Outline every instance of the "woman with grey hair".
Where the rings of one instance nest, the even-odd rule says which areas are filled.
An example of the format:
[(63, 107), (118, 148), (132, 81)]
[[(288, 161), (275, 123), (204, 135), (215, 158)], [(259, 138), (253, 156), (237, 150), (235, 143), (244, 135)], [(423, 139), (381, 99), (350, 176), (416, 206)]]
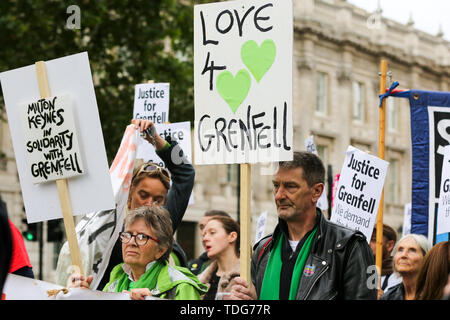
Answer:
[[(109, 292), (124, 292), (129, 293), (132, 300), (144, 300), (147, 295), (161, 298), (181, 300), (197, 300), (206, 292), (207, 287), (198, 280), (188, 269), (169, 265), (168, 260), (173, 244), (172, 223), (167, 210), (159, 206), (144, 206), (129, 212), (125, 218), (125, 225), (124, 232), (119, 233), (122, 244), (122, 251), (123, 263), (114, 267), (110, 274), (110, 280), (102, 291)], [(86, 279), (81, 275), (72, 276), (72, 287), (88, 288), (93, 279), (92, 275)]]
[(398, 274), (402, 277), (402, 282), (395, 286), (389, 289), (386, 293), (381, 296), (380, 300), (413, 300), (415, 296), (417, 280), (417, 276), (425, 255), (430, 249), (430, 245), (427, 238), (425, 236), (416, 234), (408, 234), (400, 239), (394, 247), (393, 252), (394, 272)]

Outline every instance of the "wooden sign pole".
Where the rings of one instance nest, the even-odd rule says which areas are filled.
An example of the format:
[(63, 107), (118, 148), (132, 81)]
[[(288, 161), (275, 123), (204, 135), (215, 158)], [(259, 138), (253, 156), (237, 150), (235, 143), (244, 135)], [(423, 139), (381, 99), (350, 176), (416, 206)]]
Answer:
[[(383, 214), (384, 192), (384, 188), (383, 188), (381, 196), (377, 215), (376, 236), (376, 265), (378, 273), (378, 288), (381, 288), (382, 255), (383, 233)], [(386, 113), (385, 109), (386, 105), (386, 100), (383, 98), (381, 107), (379, 109), (379, 137), (378, 154), (378, 158), (385, 159), (385, 122)], [(386, 90), (387, 61), (382, 59), (380, 66), (380, 94), (384, 94)]]
[[(82, 263), (81, 256), (76, 235), (71, 203), (70, 202), (70, 195), (68, 189), (67, 179), (57, 179), (56, 183), (65, 227), (72, 263), (74, 267), (78, 268), (77, 272), (83, 275)], [(47, 98), (51, 96), (51, 94), (46, 71), (45, 63), (43, 60), (35, 63), (39, 89), (41, 98)]]
[(251, 273), (250, 269), (251, 249), (251, 212), (250, 208), (251, 198), (251, 164), (245, 163), (240, 165), (240, 185), (241, 183), (240, 192), (240, 277), (244, 279), (249, 284), (251, 284)]

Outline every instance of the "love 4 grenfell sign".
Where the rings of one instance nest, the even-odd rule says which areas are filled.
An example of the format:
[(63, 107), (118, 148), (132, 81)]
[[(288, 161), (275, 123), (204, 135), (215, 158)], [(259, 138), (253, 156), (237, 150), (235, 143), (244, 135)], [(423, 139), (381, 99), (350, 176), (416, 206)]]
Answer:
[(214, 3), (194, 6), (194, 63), (195, 119), (194, 129), (195, 159), (196, 164), (244, 163), (269, 162), (284, 160), (292, 160), (293, 147), (292, 126), (292, 53), (293, 33), (292, 0), (263, 1), (251, 0)]

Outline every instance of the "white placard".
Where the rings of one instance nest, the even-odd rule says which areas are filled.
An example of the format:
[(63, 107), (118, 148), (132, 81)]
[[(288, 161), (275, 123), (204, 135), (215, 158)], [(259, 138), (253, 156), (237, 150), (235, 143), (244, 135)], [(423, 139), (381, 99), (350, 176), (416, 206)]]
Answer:
[[(306, 139), (305, 140), (304, 144), (305, 144), (306, 151), (310, 152), (318, 156), (319, 156), (317, 150), (316, 146), (314, 142), (314, 138), (312, 135)], [(324, 185), (324, 189), (320, 197), (317, 202), (317, 207), (322, 210), (328, 210), (328, 203), (327, 194)]]
[(359, 230), (365, 235), (368, 242), (370, 241), (374, 225), (376, 222), (377, 212), (384, 183), (389, 163), (375, 156), (366, 153), (351, 146), (349, 146), (347, 150), (340, 176), (332, 213), (330, 220), (355, 230)]
[[(167, 139), (168, 136), (171, 136), (172, 140), (176, 140), (182, 149), (187, 160), (192, 164), (192, 155), (191, 138), (190, 121), (175, 123), (165, 124), (155, 124), (155, 128), (158, 133), (163, 139)], [(152, 162), (156, 163), (162, 167), (166, 167), (163, 161), (157, 154), (154, 147), (147, 141), (141, 137), (139, 137), (138, 147), (137, 152), (136, 159), (142, 159), (146, 162)], [(194, 200), (193, 191), (192, 191), (189, 202), (189, 205), (193, 204)]]
[[(77, 54), (45, 62), (50, 90), (53, 97), (68, 93), (73, 97), (74, 111), (74, 121), (78, 137), (78, 143), (85, 174), (68, 179), (68, 187), (70, 194), (72, 208), (74, 216), (97, 211), (113, 209), (115, 205), (105, 148), (88, 56), (86, 52)], [(34, 184), (27, 158), (27, 151), (24, 144), (25, 139), (21, 125), (21, 119), (18, 106), (31, 101), (37, 101), (40, 97), (35, 64), (1, 73), (0, 78), (13, 145), (27, 218), (29, 223), (62, 218), (62, 213), (56, 183)]]
[(144, 119), (153, 121), (155, 123), (161, 124), (169, 121), (169, 105), (170, 83), (150, 83), (148, 84), (137, 84), (135, 87), (134, 108), (133, 113), (135, 119)]
[[(191, 132), (190, 127), (190, 121), (175, 123), (165, 124), (155, 124), (155, 128), (158, 133), (163, 139), (167, 139), (168, 136), (171, 136), (172, 140), (176, 140), (185, 154), (186, 158), (189, 162), (192, 162)], [(165, 167), (164, 163), (157, 155), (154, 146), (152, 145), (146, 140), (141, 137), (140, 136), (139, 140), (136, 158), (138, 159), (142, 159), (145, 161), (151, 161), (156, 163), (161, 166)]]
[(267, 222), (267, 218), (268, 212), (267, 210), (260, 214), (259, 218), (258, 216), (257, 224), (255, 238), (255, 243), (257, 243), (260, 239), (264, 237), (265, 229)]
[[(96, 290), (92, 290), (79, 288), (65, 288), (59, 285), (12, 274), (8, 274), (3, 291), (3, 298), (6, 300), (130, 300), (130, 294), (126, 293), (104, 292)], [(153, 297), (146, 297), (146, 300), (161, 300), (161, 299)]]
[(194, 126), (195, 164), (250, 163), (282, 161), (289, 161), (293, 159), (292, 100), (292, 79), (293, 17), (291, 0), (247, 0), (243, 1), (228, 1), (194, 6), (194, 86), (195, 120)]
[(404, 217), (402, 231), (402, 237), (411, 233), (411, 210), (412, 208), (411, 203), (407, 203), (404, 207)]
[(444, 146), (444, 157), (442, 165), (442, 170), (441, 183), (439, 197), (439, 201), (437, 219), (437, 230), (436, 234), (440, 234), (450, 232), (450, 145)]
[(23, 130), (24, 141), (27, 152), (27, 158), (33, 182), (38, 183), (73, 177), (84, 173), (78, 142), (77, 132), (74, 121), (73, 100), (69, 94), (64, 94), (26, 103), (19, 106), (19, 111), (21, 119), (21, 126)]

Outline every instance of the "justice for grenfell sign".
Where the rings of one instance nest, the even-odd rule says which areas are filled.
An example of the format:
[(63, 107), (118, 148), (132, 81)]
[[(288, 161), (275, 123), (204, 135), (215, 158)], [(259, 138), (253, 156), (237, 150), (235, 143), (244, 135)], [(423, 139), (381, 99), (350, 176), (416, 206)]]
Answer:
[(330, 220), (334, 222), (352, 229), (361, 231), (366, 237), (368, 242), (370, 240), (376, 219), (381, 196), (389, 163), (379, 158), (361, 151), (349, 145), (347, 151), (343, 166), (341, 171), (332, 213)]

